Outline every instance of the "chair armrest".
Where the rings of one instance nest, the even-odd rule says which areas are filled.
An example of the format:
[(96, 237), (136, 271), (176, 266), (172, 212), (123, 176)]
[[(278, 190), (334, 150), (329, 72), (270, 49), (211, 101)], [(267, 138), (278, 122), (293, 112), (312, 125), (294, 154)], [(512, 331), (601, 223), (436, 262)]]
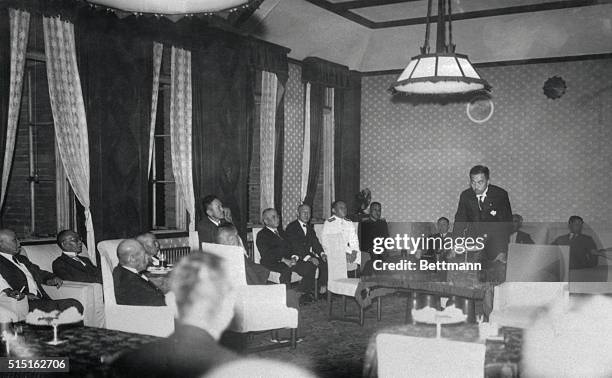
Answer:
[(236, 302), (239, 303), (243, 302), (252, 303), (257, 303), (261, 306), (277, 306), (286, 307), (286, 285), (282, 284), (274, 284), (270, 285), (253, 285), (241, 286), (238, 290)]
[(59, 289), (55, 286), (42, 285), (45, 291), (46, 291), (50, 298), (54, 300), (72, 298), (78, 300), (84, 307), (94, 302), (94, 288), (92, 283), (85, 283), (70, 281), (64, 281), (62, 285)]
[(105, 316), (106, 314), (106, 328), (127, 332), (144, 334), (162, 337), (166, 337), (174, 331), (174, 317), (173, 310), (166, 306), (140, 306), (118, 305), (106, 306)]
[(29, 311), (29, 307), (28, 302), (26, 298), (18, 301), (16, 298), (12, 298), (7, 296), (3, 294), (0, 294), (0, 307), (10, 311), (16, 315), (18, 321), (25, 320), (26, 316)]

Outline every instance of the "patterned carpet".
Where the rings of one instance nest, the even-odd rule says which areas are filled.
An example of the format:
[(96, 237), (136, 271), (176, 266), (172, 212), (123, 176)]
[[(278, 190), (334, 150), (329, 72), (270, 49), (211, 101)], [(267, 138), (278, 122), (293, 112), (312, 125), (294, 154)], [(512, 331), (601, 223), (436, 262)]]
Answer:
[[(396, 325), (403, 324), (405, 315), (406, 305), (405, 297), (390, 295), (382, 299), (383, 308), (381, 321), (377, 322), (375, 305), (367, 309), (365, 315), (365, 323), (362, 328), (359, 324), (333, 320), (329, 321), (327, 315), (327, 304), (325, 300), (304, 306), (300, 309), (299, 334), (304, 340), (293, 350), (286, 348), (256, 353), (252, 355), (267, 358), (273, 358), (296, 364), (309, 370), (321, 377), (360, 377), (363, 373), (363, 363), (369, 339), (377, 330)], [(431, 338), (435, 333), (435, 326), (414, 326), (416, 333)], [(249, 346), (266, 344), (270, 338), (270, 333), (262, 333), (249, 342)], [(358, 306), (349, 300), (347, 308), (347, 315), (358, 315)], [(334, 297), (334, 314), (339, 316), (341, 312), (341, 301), (339, 297)]]

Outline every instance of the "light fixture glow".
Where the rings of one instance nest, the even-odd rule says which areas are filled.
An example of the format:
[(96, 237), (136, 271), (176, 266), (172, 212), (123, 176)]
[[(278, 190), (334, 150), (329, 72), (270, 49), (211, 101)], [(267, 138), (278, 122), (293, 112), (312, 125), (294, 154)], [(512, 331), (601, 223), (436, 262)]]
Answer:
[(424, 94), (428, 95), (437, 94), (445, 95), (456, 94), (463, 94), (476, 91), (490, 90), (490, 85), (483, 79), (472, 65), (466, 55), (455, 53), (455, 46), (452, 42), (452, 21), (450, 1), (448, 0), (449, 44), (446, 43), (445, 21), (446, 13), (446, 0), (438, 0), (438, 13), (437, 34), (436, 53), (429, 54), (429, 34), (432, 0), (428, 0), (428, 10), (424, 45), (421, 48), (421, 54), (412, 58), (408, 65), (390, 89), (394, 93), (400, 92), (407, 94)]

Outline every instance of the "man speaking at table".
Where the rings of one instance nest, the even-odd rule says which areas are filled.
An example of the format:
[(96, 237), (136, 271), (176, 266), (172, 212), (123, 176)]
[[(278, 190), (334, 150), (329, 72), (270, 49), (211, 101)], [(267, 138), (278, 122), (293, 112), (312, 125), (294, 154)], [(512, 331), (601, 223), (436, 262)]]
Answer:
[(470, 188), (463, 191), (460, 196), (454, 224), (453, 235), (457, 237), (484, 237), (484, 247), (480, 255), (480, 261), (484, 270), (480, 277), (482, 281), (497, 282), (505, 282), (506, 260), (509, 236), (512, 225), (512, 213), (507, 191), (489, 183), (489, 168), (482, 165), (476, 165), (469, 171), (470, 183)]

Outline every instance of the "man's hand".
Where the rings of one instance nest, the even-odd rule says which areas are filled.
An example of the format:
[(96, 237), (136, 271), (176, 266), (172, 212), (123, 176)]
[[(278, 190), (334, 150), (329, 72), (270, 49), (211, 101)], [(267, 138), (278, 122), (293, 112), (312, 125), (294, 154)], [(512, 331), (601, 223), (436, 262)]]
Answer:
[(495, 261), (493, 262), (498, 261), (505, 264), (506, 262), (506, 254), (504, 253), (499, 253), (494, 260)]
[(52, 286), (56, 286), (58, 289), (62, 286), (63, 282), (59, 277), (55, 277), (46, 281), (46, 285)]
[(347, 262), (350, 263), (356, 262), (355, 261), (357, 257), (357, 253), (359, 253), (359, 251), (354, 250), (349, 254), (347, 254)]
[(318, 266), (319, 264), (319, 260), (317, 258), (313, 257), (309, 259), (310, 263), (311, 261), (313, 265)]
[(13, 298), (19, 300), (23, 299), (25, 297), (25, 293), (22, 292), (18, 290), (15, 290), (8, 288), (4, 290), (4, 292), (8, 297)]
[(295, 264), (294, 260), (292, 259), (282, 258), (281, 261), (289, 267), (293, 267)]

